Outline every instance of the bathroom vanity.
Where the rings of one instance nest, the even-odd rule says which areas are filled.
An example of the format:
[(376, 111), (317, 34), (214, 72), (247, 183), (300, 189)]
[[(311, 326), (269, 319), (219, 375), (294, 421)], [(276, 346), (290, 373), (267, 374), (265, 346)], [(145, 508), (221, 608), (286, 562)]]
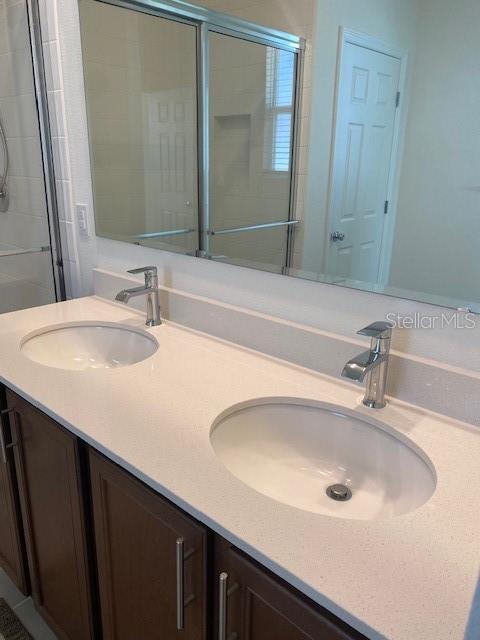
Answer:
[[(1, 380), (6, 387), (2, 399), (2, 430), (6, 463), (2, 463), (0, 549), (1, 565), (22, 590), (31, 590), (36, 606), (60, 638), (144, 638), (319, 640), (361, 639), (378, 640), (463, 640), (469, 624), (480, 564), (474, 518), (480, 507), (480, 497), (459, 500), (465, 482), (478, 485), (480, 444), (475, 428), (397, 401), (377, 412), (362, 405), (361, 390), (346, 382), (300, 368), (169, 322), (146, 330), (144, 313), (93, 297), (0, 316)], [(340, 451), (355, 437), (356, 460), (366, 460), (363, 482), (352, 477), (350, 502), (333, 501), (324, 493), (331, 480), (326, 467), (317, 465), (317, 476), (303, 476), (297, 492), (280, 485), (282, 474), (267, 453), (297, 449), (298, 459), (287, 462), (293, 467), (310, 456), (313, 470), (318, 453), (311, 445), (305, 409), (318, 413), (332, 411), (332, 430), (339, 439), (343, 423), (347, 439), (334, 441)], [(260, 426), (262, 406), (293, 406), (296, 426), (278, 425), (291, 438), (281, 442), (259, 428), (258, 448), (271, 471), (268, 482), (259, 482), (261, 467), (240, 473), (226, 457), (230, 423), (252, 410)], [(385, 485), (379, 505), (369, 485), (375, 458), (389, 460), (388, 445), (406, 457), (396, 468), (398, 485)], [(113, 343), (100, 337), (106, 327), (145, 338), (150, 345), (138, 361), (138, 338)], [(125, 365), (107, 369), (100, 356), (114, 353), (121, 343)], [(79, 329), (99, 327), (98, 336), (83, 341), (82, 358), (74, 341)], [(51, 344), (64, 329), (70, 333), (68, 342), (54, 349)], [(312, 481), (318, 483), (317, 508), (309, 501)], [(319, 420), (319, 438), (328, 446), (324, 428)], [(88, 353), (99, 368), (85, 365)], [(239, 456), (245, 454), (245, 442), (238, 441)], [(43, 339), (49, 340), (49, 348), (42, 352)], [(345, 415), (356, 428), (341, 422)], [(49, 354), (49, 366), (39, 363)]]
[[(21, 505), (12, 504), (4, 519), (0, 547), (2, 565), (20, 589), (29, 592), (24, 576), (28, 570), (32, 593), (37, 609), (60, 638), (79, 640), (90, 638), (160, 638), (167, 640), (182, 637), (194, 640), (210, 638), (271, 638), (277, 640), (320, 638), (327, 640), (360, 640), (363, 636), (278, 578), (247, 555), (91, 447), (16, 394), (7, 389), (5, 414), (11, 419), (3, 427), (5, 460), (1, 471), (10, 473), (2, 486), (2, 506), (18, 490)], [(24, 566), (22, 536), (24, 531), (27, 552)]]
[(8, 309), (77, 298), (0, 317), (0, 565), (63, 640), (480, 640), (480, 392), (478, 237), (480, 233), (478, 127), (478, 88), (472, 81), (472, 61), (478, 60), (480, 4), (470, 1), (414, 0), (352, 1), (106, 0), (3, 2), (7, 69), (0, 79), (0, 255)]

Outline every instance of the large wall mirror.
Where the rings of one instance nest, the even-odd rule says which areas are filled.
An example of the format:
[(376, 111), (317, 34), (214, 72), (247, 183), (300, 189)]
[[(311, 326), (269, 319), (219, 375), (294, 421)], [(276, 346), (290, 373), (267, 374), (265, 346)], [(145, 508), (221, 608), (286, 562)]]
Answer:
[(480, 37), (480, 3), (476, 0), (302, 0), (199, 0), (194, 4), (173, 0), (161, 1), (79, 0), (97, 233), (105, 237), (337, 285), (480, 311)]

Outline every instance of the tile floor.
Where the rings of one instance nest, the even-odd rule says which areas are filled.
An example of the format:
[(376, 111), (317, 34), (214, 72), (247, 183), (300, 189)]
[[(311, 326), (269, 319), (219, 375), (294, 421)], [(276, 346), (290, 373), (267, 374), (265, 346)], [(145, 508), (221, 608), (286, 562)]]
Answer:
[(0, 597), (4, 598), (16, 614), (22, 623), (35, 640), (57, 640), (57, 636), (55, 636), (47, 625), (36, 611), (31, 598), (26, 598), (13, 584), (1, 568), (0, 571)]

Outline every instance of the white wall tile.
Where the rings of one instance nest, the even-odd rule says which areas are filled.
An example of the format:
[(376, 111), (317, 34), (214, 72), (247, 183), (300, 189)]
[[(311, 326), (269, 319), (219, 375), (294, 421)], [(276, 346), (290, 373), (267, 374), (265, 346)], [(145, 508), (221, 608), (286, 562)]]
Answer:
[(73, 222), (73, 214), (71, 200), (71, 195), (70, 191), (71, 187), (70, 182), (65, 180), (60, 180), (56, 179), (56, 185), (57, 201), (59, 216), (60, 220), (69, 222)]
[(0, 236), (2, 240), (14, 246), (26, 249), (48, 245), (50, 241), (48, 227), (44, 218), (30, 216), (11, 211), (0, 215)]
[(4, 5), (3, 9), (0, 13), (0, 53), (4, 53), (8, 51), (15, 51), (25, 49), (28, 42), (28, 28), (27, 15), (25, 9), (24, 3), (12, 3), (8, 5)]
[[(20, 248), (25, 249), (38, 248), (51, 244), (46, 215), (45, 190), (39, 136), (38, 117), (33, 86), (33, 73), (25, 2), (9, 0), (0, 2), (0, 114), (6, 130), (10, 164), (8, 187), (10, 198), (9, 210), (0, 216), (0, 237), (4, 248)], [(46, 252), (19, 256), (12, 256), (0, 262), (0, 312), (7, 311), (54, 302), (54, 288), (50, 254)], [(0, 153), (0, 165), (4, 162)]]
[(75, 228), (73, 222), (60, 221), (60, 232), (62, 244), (62, 249), (64, 258), (72, 262), (77, 262), (77, 256), (75, 234)]
[(9, 172), (11, 176), (34, 178), (39, 178), (43, 177), (43, 172), (41, 156), (41, 151), (39, 138), (35, 137), (23, 138), (18, 137), (7, 139), (9, 151), (10, 164), (10, 168)]
[(36, 107), (35, 98), (33, 94), (25, 94), (23, 95), (0, 98), (0, 112), (2, 116), (2, 121), (8, 138), (17, 137), (33, 137), (38, 136), (38, 117)]
[(8, 182), (10, 198), (10, 211), (37, 216), (46, 216), (45, 190), (43, 178), (31, 178), (10, 176)]
[(0, 97), (11, 96), (15, 96), (34, 92), (34, 86), (33, 84), (31, 55), (30, 50), (25, 48), (17, 51), (6, 53), (0, 55)]
[(50, 125), (52, 137), (65, 137), (66, 131), (64, 117), (63, 94), (62, 90), (57, 90), (53, 91), (48, 91), (48, 102)]
[(79, 296), (82, 294), (79, 291), (80, 286), (79, 283), (79, 276), (78, 263), (72, 260), (64, 259), (63, 264), (67, 299), (71, 299)]
[(54, 162), (56, 178), (62, 180), (69, 180), (69, 166), (66, 142), (65, 138), (57, 138), (52, 138), (52, 147)]
[(40, 20), (41, 23), (42, 39), (44, 43), (57, 39), (57, 25), (56, 4), (56, 0), (39, 0)]
[(60, 76), (60, 69), (58, 57), (58, 45), (56, 41), (51, 41), (44, 44), (43, 49), (44, 53), (46, 82), (49, 91), (53, 91), (60, 90), (62, 87)]

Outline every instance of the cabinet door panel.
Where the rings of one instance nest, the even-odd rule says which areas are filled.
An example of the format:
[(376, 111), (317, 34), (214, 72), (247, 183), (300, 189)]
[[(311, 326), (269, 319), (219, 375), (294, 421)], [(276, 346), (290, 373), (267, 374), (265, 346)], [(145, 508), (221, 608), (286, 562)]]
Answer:
[(9, 425), (6, 416), (2, 416), (0, 424), (0, 438), (2, 449), (0, 453), (0, 565), (21, 592), (27, 595), (28, 590), (24, 558), (21, 519), (18, 502), (13, 456), (11, 449), (6, 447), (11, 442)]
[(15, 455), (33, 597), (36, 607), (60, 638), (67, 640), (89, 640), (93, 637), (90, 586), (85, 534), (84, 509), (80, 473), (80, 459), (77, 439), (45, 415), (11, 392), (7, 392), (8, 407), (12, 410), (12, 434), (16, 442)]
[[(218, 536), (215, 540), (214, 562), (216, 579), (215, 602), (219, 599), (218, 577), (223, 573), (228, 574), (228, 592), (226, 612), (227, 629), (226, 638), (235, 637), (239, 640), (366, 640), (363, 636), (351, 629), (284, 583), (258, 564), (244, 555)], [(218, 625), (218, 606), (216, 606), (216, 628)]]
[[(138, 637), (147, 640), (205, 640), (206, 633), (206, 530), (154, 492), (99, 454), (91, 451), (90, 456), (91, 477), (104, 640), (131, 640)], [(177, 595), (176, 555), (177, 541), (181, 537), (184, 541), (184, 631), (177, 631)]]

